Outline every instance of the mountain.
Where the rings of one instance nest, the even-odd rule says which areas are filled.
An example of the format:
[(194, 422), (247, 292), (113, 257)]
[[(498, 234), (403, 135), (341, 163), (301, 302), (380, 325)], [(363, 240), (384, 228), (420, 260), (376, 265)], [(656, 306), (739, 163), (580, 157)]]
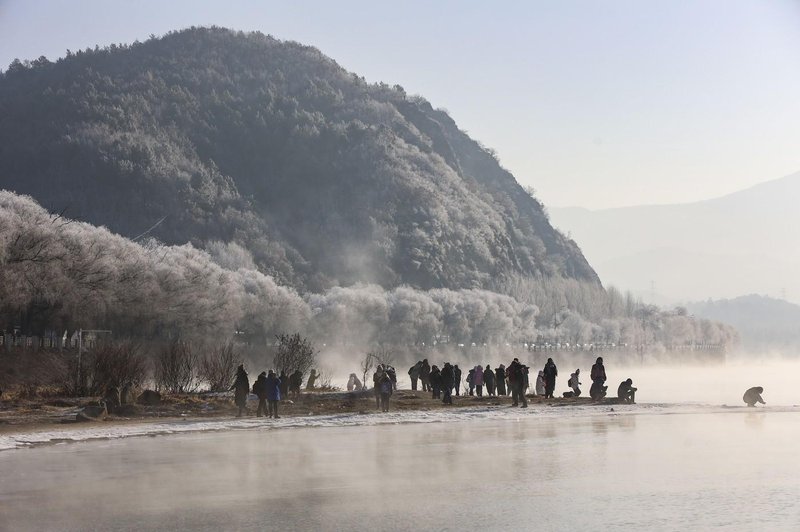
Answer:
[(688, 311), (700, 317), (726, 323), (735, 327), (741, 335), (742, 346), (751, 352), (793, 354), (800, 352), (800, 306), (781, 300), (759, 295), (747, 295), (728, 300), (728, 299), (689, 303), (686, 307)]
[(57, 61), (13, 62), (0, 78), (0, 187), (31, 196), (47, 209), (102, 227), (129, 238), (154, 237), (168, 245), (188, 243), (207, 250), (230, 268), (254, 266), (280, 283), (310, 292), (358, 282), (374, 283), (388, 288), (406, 284), (416, 288), (481, 288), (506, 277), (567, 278), (599, 286), (599, 279), (576, 244), (552, 228), (540, 202), (528, 195), (488, 150), (467, 136), (448, 115), (421, 98), (408, 96), (401, 87), (367, 83), (313, 48), (255, 33), (242, 33), (219, 28), (193, 28), (139, 43), (71, 53)]
[(800, 194), (800, 172), (719, 198), (688, 204), (641, 206), (593, 211), (579, 208), (550, 208), (553, 223), (572, 236), (581, 247), (605, 283), (644, 292), (652, 290), (674, 299), (695, 300), (710, 298), (730, 298), (746, 293), (785, 294), (787, 299), (800, 303), (800, 240), (796, 229), (800, 224), (800, 210), (796, 207)]

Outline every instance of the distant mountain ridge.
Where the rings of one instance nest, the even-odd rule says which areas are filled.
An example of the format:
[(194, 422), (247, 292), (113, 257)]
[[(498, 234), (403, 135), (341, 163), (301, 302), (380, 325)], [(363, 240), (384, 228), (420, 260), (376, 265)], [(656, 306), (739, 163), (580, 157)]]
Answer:
[(280, 282), (305, 291), (369, 281), (387, 288), (406, 284), (420, 288), (481, 288), (507, 276), (572, 278), (599, 286), (599, 279), (576, 244), (552, 228), (540, 203), (525, 192), (489, 151), (463, 133), (446, 113), (435, 109), (422, 98), (407, 96), (401, 87), (368, 84), (315, 49), (255, 33), (242, 33), (219, 28), (194, 28), (144, 42), (72, 53), (54, 63), (43, 58), (29, 63), (14, 62), (0, 77), (0, 187), (31, 196), (48, 209), (106, 227), (126, 237), (151, 236), (170, 244), (190, 243), (219, 253), (230, 268), (254, 265)]
[(687, 303), (687, 309), (698, 316), (732, 325), (740, 332), (743, 347), (754, 353), (794, 354), (800, 352), (800, 306), (781, 300), (759, 295), (752, 294), (731, 299), (715, 300)]
[(800, 172), (761, 184), (716, 199), (686, 204), (641, 206), (593, 211), (577, 208), (550, 209), (554, 225), (569, 233), (582, 248), (605, 283), (644, 292), (651, 289), (675, 299), (692, 300), (711, 298), (730, 298), (746, 293), (786, 294), (787, 299), (800, 303), (800, 240), (797, 230), (800, 225), (800, 210), (796, 204), (800, 195)]

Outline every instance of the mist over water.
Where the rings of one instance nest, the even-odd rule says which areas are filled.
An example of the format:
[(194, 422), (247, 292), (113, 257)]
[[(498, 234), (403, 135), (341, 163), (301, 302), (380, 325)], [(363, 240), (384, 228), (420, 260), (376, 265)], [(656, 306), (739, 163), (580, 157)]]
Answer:
[(664, 530), (708, 529), (753, 530), (763, 527), (791, 530), (800, 517), (795, 501), (800, 464), (796, 459), (797, 413), (741, 409), (724, 413), (698, 410), (690, 414), (662, 415), (643, 407), (619, 414), (593, 408), (593, 412), (565, 410), (557, 416), (540, 416), (535, 411), (521, 412), (519, 418), (485, 419), (473, 422), (276, 430), (255, 430), (104, 441), (1, 452), (0, 530), (403, 530), (416, 529), (455, 530), (587, 530), (616, 527)]
[(637, 401), (651, 403), (693, 403), (713, 405), (743, 406), (742, 396), (749, 387), (760, 386), (764, 388), (763, 398), (768, 406), (792, 406), (800, 404), (800, 389), (797, 383), (800, 372), (800, 361), (770, 359), (757, 361), (732, 360), (724, 364), (708, 366), (688, 365), (650, 366), (615, 368), (607, 368), (610, 384), (614, 385), (614, 392), (621, 381), (630, 376), (638, 388)]
[[(638, 389), (636, 401), (644, 403), (686, 403), (710, 405), (743, 406), (742, 396), (749, 387), (760, 386), (764, 388), (763, 398), (768, 405), (781, 406), (800, 405), (800, 387), (796, 384), (800, 373), (800, 360), (773, 354), (763, 356), (744, 354), (729, 355), (723, 363), (703, 363), (697, 359), (667, 363), (615, 361), (614, 354), (599, 353), (604, 356), (610, 396), (615, 396), (618, 384), (629, 377)], [(558, 396), (570, 389), (567, 384), (570, 374), (579, 368), (581, 372), (582, 392), (587, 395), (591, 384), (590, 373), (596, 354), (584, 354), (578, 357), (521, 350), (517, 352), (501, 351), (452, 350), (444, 353), (399, 353), (395, 358), (399, 388), (411, 389), (407, 370), (417, 360), (427, 356), (431, 364), (436, 364), (441, 368), (445, 361), (458, 364), (462, 371), (462, 390), (468, 370), (479, 364), (490, 364), (493, 369), (503, 363), (506, 367), (515, 356), (528, 365), (532, 376), (542, 369), (547, 358), (552, 356), (559, 369), (556, 390)], [(319, 356), (320, 366), (331, 379), (332, 384), (344, 389), (350, 372), (355, 372), (361, 380), (359, 351), (327, 350)], [(371, 371), (365, 383), (371, 387)]]

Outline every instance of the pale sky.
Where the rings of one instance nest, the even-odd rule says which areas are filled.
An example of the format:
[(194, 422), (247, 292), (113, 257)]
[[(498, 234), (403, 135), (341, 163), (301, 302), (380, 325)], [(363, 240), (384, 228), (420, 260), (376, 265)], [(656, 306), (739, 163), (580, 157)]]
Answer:
[(424, 95), (435, 107), (445, 107), (463, 130), (497, 151), (503, 165), (523, 184), (533, 186), (546, 205), (599, 207), (692, 201), (717, 196), (800, 170), (800, 0), (758, 0), (454, 1), (224, 1), (156, 1), (0, 0), (0, 64), (4, 69), (13, 59), (58, 58), (67, 50), (129, 42), (193, 25), (217, 25), (244, 30), (255, 30), (318, 47), (344, 67), (370, 80), (402, 85), (408, 93)]

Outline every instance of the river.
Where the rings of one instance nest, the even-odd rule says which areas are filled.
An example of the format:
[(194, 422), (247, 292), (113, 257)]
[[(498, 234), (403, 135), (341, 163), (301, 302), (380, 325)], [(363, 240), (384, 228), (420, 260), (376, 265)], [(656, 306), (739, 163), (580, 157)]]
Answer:
[(797, 458), (800, 409), (697, 408), (653, 411), (635, 407), (621, 412), (602, 409), (512, 413), (454, 422), (396, 423), (386, 425), (229, 430), (48, 445), (0, 452), (0, 530), (589, 530), (608, 529), (697, 530), (704, 529), (753, 530), (765, 528), (796, 530), (800, 520), (800, 462)]

